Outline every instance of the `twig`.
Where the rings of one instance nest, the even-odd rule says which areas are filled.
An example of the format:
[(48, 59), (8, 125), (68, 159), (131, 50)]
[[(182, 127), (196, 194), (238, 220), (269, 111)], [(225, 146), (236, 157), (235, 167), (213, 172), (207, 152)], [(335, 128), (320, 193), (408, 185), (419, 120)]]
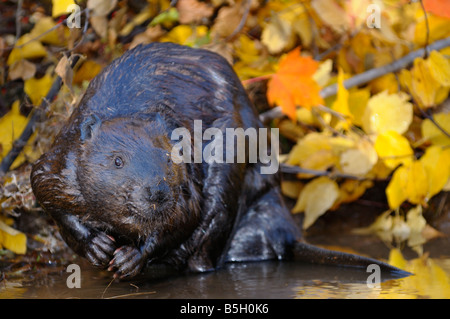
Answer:
[[(361, 85), (370, 82), (370, 81), (386, 74), (398, 71), (406, 67), (417, 58), (423, 56), (425, 52), (424, 47), (408, 54), (400, 59), (384, 66), (368, 70), (368, 71), (356, 75), (344, 81), (344, 85), (347, 89)], [(278, 106), (260, 115), (260, 119), (265, 123), (271, 119), (280, 118), (284, 116), (280, 106)], [(428, 51), (439, 50), (450, 46), (450, 36), (444, 39), (436, 41), (428, 46)], [(320, 95), (325, 98), (335, 95), (337, 92), (337, 85), (333, 84), (322, 89)]]
[(19, 0), (17, 4), (17, 8), (15, 20), (16, 28), (16, 34), (14, 43), (16, 43), (20, 36), (21, 32), (21, 22), (23, 10), (22, 9), (23, 4), (23, 0)]
[(417, 107), (420, 111), (423, 116), (431, 121), (441, 132), (449, 138), (450, 138), (450, 133), (445, 130), (434, 118), (432, 114), (430, 114), (425, 111), (417, 104), (416, 105)]
[[(55, 30), (61, 25), (67, 22), (68, 18), (65, 19), (59, 22), (51, 28), (44, 32), (38, 35), (19, 45), (14, 45), (3, 48), (0, 48), (0, 52), (3, 51), (10, 50), (15, 48), (19, 49), (22, 48), (32, 42), (38, 40), (44, 36)], [(86, 8), (78, 13), (79, 14), (85, 13), (86, 15), (86, 21), (85, 25), (83, 29), (83, 37), (88, 27), (89, 9)], [(80, 41), (81, 42), (82, 38)]]
[(282, 163), (280, 164), (281, 172), (289, 174), (300, 174), (298, 173), (306, 174), (310, 174), (316, 176), (326, 176), (339, 178), (343, 178), (357, 180), (373, 180), (373, 179), (365, 177), (361, 177), (353, 175), (335, 172), (326, 171), (309, 169), (302, 168), (298, 166), (289, 165), (289, 164)]
[(425, 51), (424, 58), (426, 58), (427, 57), (429, 53), (428, 48), (430, 32), (428, 19), (427, 12), (426, 12), (424, 4), (423, 5), (423, 0), (419, 0), (422, 9), (424, 14), (426, 27), (426, 32), (425, 47)]
[(252, 1), (253, 0), (247, 0), (245, 4), (245, 10), (239, 24), (235, 30), (227, 37), (225, 41), (227, 42), (232, 40), (237, 35), (241, 32), (245, 25), (250, 9)]
[[(29, 120), (26, 126), (21, 135), (18, 139), (14, 141), (12, 148), (8, 153), (3, 159), (0, 164), (0, 176), (7, 172), (14, 161), (23, 149), (26, 144), (33, 133), (35, 129), (35, 125), (37, 120), (41, 118), (44, 112), (47, 107), (54, 99), (57, 95), (61, 87), (62, 83), (61, 77), (57, 76), (45, 98), (42, 101), (39, 107), (33, 109)], [(71, 68), (75, 66), (79, 59), (80, 55), (76, 55), (72, 57)]]

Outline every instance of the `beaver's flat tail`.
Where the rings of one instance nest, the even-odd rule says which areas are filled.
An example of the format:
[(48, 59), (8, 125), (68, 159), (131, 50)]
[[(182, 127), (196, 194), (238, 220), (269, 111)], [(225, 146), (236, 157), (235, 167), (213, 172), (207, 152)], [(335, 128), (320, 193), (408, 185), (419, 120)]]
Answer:
[(311, 263), (326, 265), (330, 265), (347, 267), (366, 268), (371, 264), (375, 264), (379, 266), (381, 271), (389, 272), (392, 275), (396, 277), (404, 277), (412, 275), (412, 274), (399, 268), (393, 266), (384, 262), (379, 261), (375, 259), (348, 253), (340, 252), (317, 247), (303, 242), (297, 242), (294, 247), (294, 259)]

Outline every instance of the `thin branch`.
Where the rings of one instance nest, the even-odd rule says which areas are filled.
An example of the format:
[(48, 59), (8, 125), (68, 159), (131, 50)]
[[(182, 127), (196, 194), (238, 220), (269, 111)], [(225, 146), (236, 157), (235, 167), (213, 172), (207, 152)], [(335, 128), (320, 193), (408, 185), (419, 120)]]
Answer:
[(428, 47), (430, 34), (430, 30), (429, 25), (427, 13), (424, 5), (423, 0), (419, 0), (422, 9), (424, 14), (426, 27), (426, 32), (425, 47), (425, 51), (424, 58), (426, 58), (429, 54)]
[(421, 108), (417, 103), (416, 105), (417, 107), (420, 111), (423, 116), (431, 121), (441, 132), (449, 138), (450, 138), (450, 133), (445, 130), (434, 118), (432, 114), (428, 113)]
[[(386, 74), (396, 72), (406, 67), (413, 62), (416, 58), (424, 56), (425, 52), (424, 47), (408, 54), (400, 59), (384, 66), (368, 70), (368, 71), (356, 75), (344, 81), (345, 88), (349, 89), (369, 82)], [(265, 123), (271, 119), (280, 118), (284, 116), (283, 112), (279, 106), (278, 106), (260, 115), (260, 119)], [(428, 46), (428, 51), (439, 50), (450, 46), (450, 37), (434, 42)], [(337, 94), (337, 85), (333, 84), (322, 89), (320, 95), (324, 98), (326, 98)]]
[(248, 15), (249, 14), (252, 1), (253, 0), (247, 0), (245, 4), (244, 12), (239, 24), (235, 30), (227, 37), (225, 41), (228, 42), (235, 38), (242, 30), (244, 27), (247, 21)]
[(355, 180), (373, 180), (375, 179), (365, 177), (361, 177), (353, 175), (336, 172), (308, 169), (302, 168), (298, 166), (289, 165), (289, 164), (282, 163), (280, 164), (281, 172), (289, 174), (310, 174), (316, 176), (325, 176), (337, 178), (343, 178)]
[[(12, 148), (8, 153), (3, 159), (0, 164), (0, 176), (6, 173), (19, 154), (20, 154), (26, 144), (33, 133), (35, 129), (35, 124), (42, 116), (50, 103), (54, 100), (58, 93), (61, 87), (62, 83), (61, 77), (57, 76), (45, 98), (42, 101), (39, 107), (33, 109), (29, 120), (26, 126), (21, 135), (18, 139), (14, 141)], [(71, 65), (72, 69), (76, 64), (81, 56), (76, 55), (72, 57)]]

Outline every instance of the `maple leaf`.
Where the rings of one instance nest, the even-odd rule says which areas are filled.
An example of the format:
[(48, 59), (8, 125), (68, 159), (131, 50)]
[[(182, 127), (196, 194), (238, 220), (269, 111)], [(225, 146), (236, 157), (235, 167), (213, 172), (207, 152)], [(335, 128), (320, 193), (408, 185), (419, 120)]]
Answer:
[(323, 104), (323, 100), (320, 94), (320, 87), (312, 78), (318, 68), (319, 64), (310, 57), (304, 57), (300, 56), (300, 48), (296, 48), (287, 54), (280, 62), (278, 71), (271, 77), (268, 84), (267, 97), (270, 104), (278, 104), (284, 113), (294, 120), (296, 119), (296, 106), (302, 106), (310, 109), (313, 105)]
[(447, 0), (424, 0), (423, 3), (426, 11), (430, 12), (436, 15), (441, 17), (450, 18), (450, 2)]

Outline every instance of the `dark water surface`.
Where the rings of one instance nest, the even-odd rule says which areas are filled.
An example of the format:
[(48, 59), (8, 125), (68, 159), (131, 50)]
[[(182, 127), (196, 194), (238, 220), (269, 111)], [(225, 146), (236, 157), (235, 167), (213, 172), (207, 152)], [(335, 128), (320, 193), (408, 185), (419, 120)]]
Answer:
[[(97, 270), (80, 259), (81, 277), (81, 288), (68, 288), (67, 281), (70, 274), (63, 271), (52, 273), (38, 280), (3, 280), (0, 284), (0, 298), (165, 298), (222, 298), (360, 298), (450, 298), (449, 284), (435, 278), (421, 279), (416, 275), (405, 278), (397, 279), (386, 274), (381, 274), (382, 283), (377, 287), (369, 287), (367, 281), (370, 274), (364, 269), (313, 265), (299, 262), (264, 262), (240, 264), (230, 264), (218, 271), (204, 274), (170, 274), (163, 270), (154, 269), (149, 275), (123, 282), (111, 281), (111, 273)], [(435, 259), (434, 261), (445, 273), (450, 279), (450, 259)]]

